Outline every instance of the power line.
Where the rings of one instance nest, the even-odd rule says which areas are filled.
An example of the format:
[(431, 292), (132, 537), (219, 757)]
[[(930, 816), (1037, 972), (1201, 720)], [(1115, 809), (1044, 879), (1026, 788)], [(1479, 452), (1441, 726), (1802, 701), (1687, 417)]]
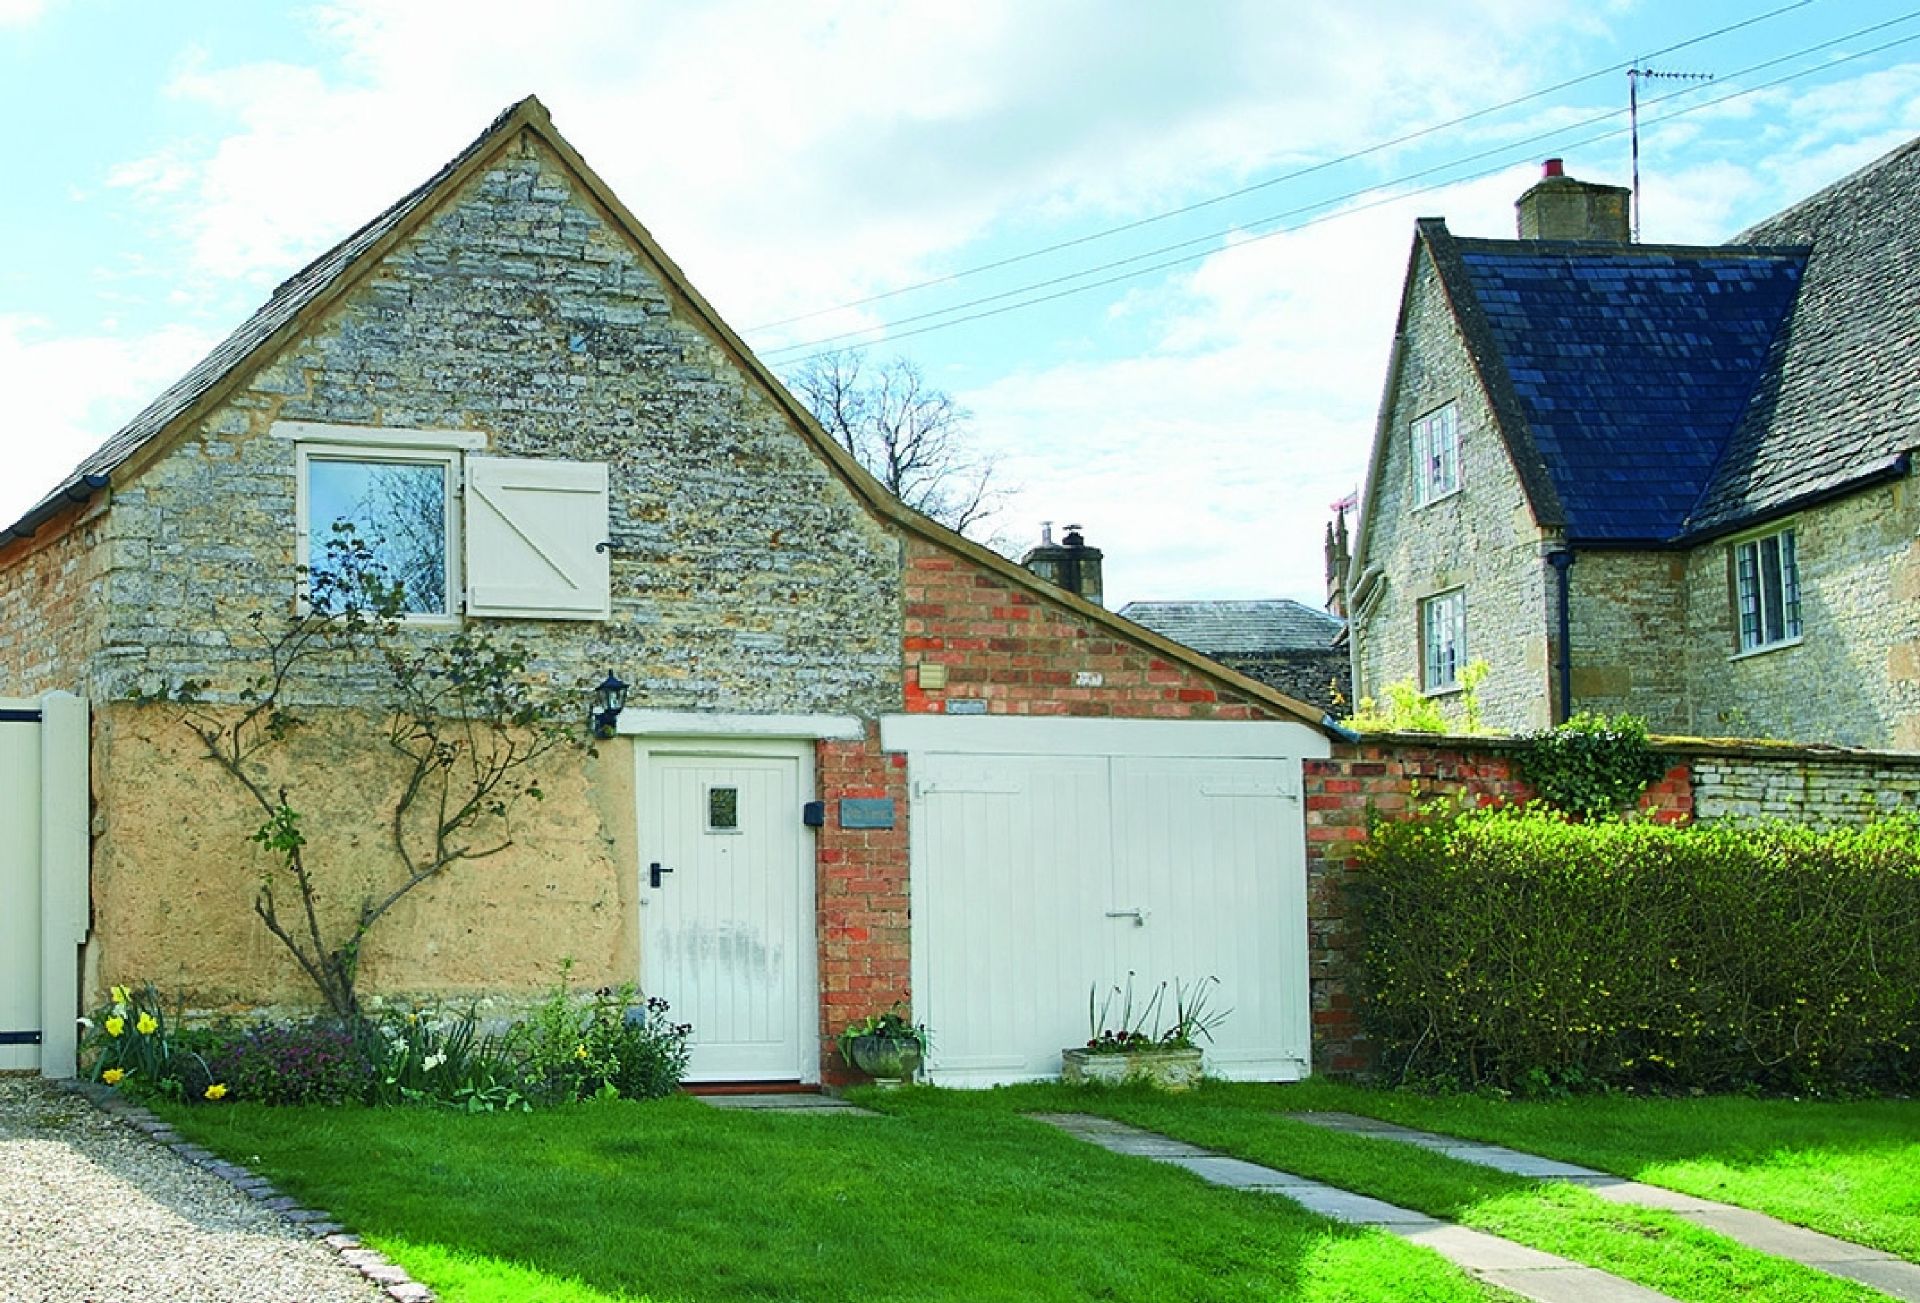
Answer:
[[(1396, 190), (1371, 202), (1251, 236), (1239, 243), (1220, 249), (1186, 254), (1110, 277), (946, 321), (942, 321), (886, 336), (890, 340), (901, 340), (1009, 313), (1133, 279), (1145, 275), (1194, 262), (1218, 252), (1230, 252), (1283, 234), (1287, 234), (1418, 195), (1433, 192), (1453, 185), (1496, 175), (1512, 164), (1505, 163), (1496, 166), (1410, 190)], [(1897, 39), (1853, 54), (1845, 55), (1815, 67), (1800, 70), (1761, 84), (1664, 114), (1653, 120), (1651, 126), (1776, 87), (1795, 80), (1920, 40), (1920, 33)], [(1571, 142), (1565, 148), (1577, 148), (1626, 135), (1627, 128), (1619, 127)], [(780, 365), (798, 365), (820, 358), (832, 356), (847, 350), (829, 348), (787, 360)], [(1313, 207), (1323, 207), (1351, 198), (1389, 188), (1398, 182), (1374, 187), (1331, 199)], [(1902, 17), (1866, 30), (1872, 30), (1919, 16), (1919, 10)], [(1830, 42), (1798, 52), (1802, 54), (1816, 51), (1834, 43)], [(1070, 276), (1027, 288), (1041, 288), (1060, 279), (1075, 279)], [(825, 341), (816, 341), (812, 344), (792, 346), (812, 348)], [(1263, 219), (1249, 225), (1258, 226), (1275, 219)], [(882, 325), (871, 330), (888, 330), (890, 326)], [(1670, 94), (1657, 103), (1676, 97)], [(1620, 113), (1616, 112), (1602, 116), (1617, 117)], [(1080, 274), (1090, 274), (1100, 269), (1096, 268)], [(1442, 166), (1457, 166), (1457, 162)], [(958, 311), (958, 306), (947, 311)], [(938, 313), (921, 315), (943, 315)], [(791, 350), (771, 350), (777, 352)]]
[[(747, 335), (894, 298), (992, 271), (1180, 217), (1369, 156), (1633, 67), (1632, 60), (1607, 66), (1469, 113), (1253, 184), (1180, 207), (1084, 235), (875, 294), (746, 328)], [(1795, 0), (1775, 9), (1690, 38), (1643, 56), (1649, 60), (1699, 44), (1809, 5), (1816, 0)]]

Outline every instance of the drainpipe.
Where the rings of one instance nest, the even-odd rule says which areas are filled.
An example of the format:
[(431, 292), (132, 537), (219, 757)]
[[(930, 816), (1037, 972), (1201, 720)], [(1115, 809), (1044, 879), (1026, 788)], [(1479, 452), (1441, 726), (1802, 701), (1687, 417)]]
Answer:
[(1564, 723), (1571, 715), (1570, 588), (1569, 572), (1576, 559), (1572, 550), (1563, 546), (1547, 552), (1546, 560), (1557, 571), (1559, 644), (1557, 657), (1558, 703), (1555, 723)]

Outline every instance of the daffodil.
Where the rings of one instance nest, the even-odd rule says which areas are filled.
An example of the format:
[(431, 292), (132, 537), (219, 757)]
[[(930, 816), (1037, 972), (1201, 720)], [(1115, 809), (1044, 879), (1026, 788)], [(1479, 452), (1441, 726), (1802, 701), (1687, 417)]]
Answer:
[(128, 987), (117, 985), (110, 988), (110, 993), (113, 1003), (117, 1006), (125, 1005), (130, 999)]
[(159, 1024), (152, 1014), (144, 1011), (139, 1015), (136, 1025), (138, 1032), (143, 1035), (150, 1035), (158, 1030)]
[(588, 1057), (588, 1053), (584, 1043), (576, 1047), (575, 1055), (576, 1059), (583, 1060)]
[(221, 1083), (215, 1083), (208, 1086), (204, 1093), (205, 1100), (216, 1101), (224, 1098), (227, 1093), (227, 1086)]
[(109, 1086), (117, 1086), (127, 1074), (121, 1068), (111, 1068), (102, 1073), (102, 1080)]
[(105, 1029), (110, 1037), (118, 1037), (122, 1035), (125, 1029), (125, 1019), (117, 1015), (108, 1017), (105, 1021)]

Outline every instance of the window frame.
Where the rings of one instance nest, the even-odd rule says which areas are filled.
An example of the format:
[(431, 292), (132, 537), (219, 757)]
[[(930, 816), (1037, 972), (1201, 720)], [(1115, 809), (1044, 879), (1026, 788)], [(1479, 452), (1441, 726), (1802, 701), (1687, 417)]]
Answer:
[(465, 603), (463, 560), (464, 541), (461, 528), (463, 448), (424, 442), (409, 443), (362, 438), (301, 441), (296, 442), (296, 562), (299, 567), (298, 600), (305, 606), (305, 571), (311, 566), (312, 524), (310, 516), (310, 467), (314, 461), (432, 465), (443, 469), (445, 494), (443, 504), (445, 610), (440, 612), (406, 612), (399, 617), (404, 624), (442, 627), (460, 625)]
[[(1461, 675), (1466, 663), (1467, 637), (1467, 608), (1464, 585), (1429, 594), (1418, 602), (1419, 628), (1419, 678), (1422, 693), (1428, 697), (1462, 691)], [(1454, 633), (1452, 675), (1446, 682), (1433, 682), (1431, 676), (1434, 665), (1434, 613), (1446, 605), (1454, 605), (1456, 609), (1451, 621)]]
[[(1798, 645), (1804, 641), (1804, 599), (1798, 559), (1797, 518), (1730, 539), (1727, 550), (1734, 650), (1731, 659), (1740, 659)], [(1776, 542), (1777, 596), (1780, 637), (1767, 639), (1767, 614), (1768, 583), (1764, 568), (1764, 544)], [(1749, 573), (1745, 558), (1751, 553), (1752, 567), (1754, 640), (1748, 641)]]
[[(1410, 423), (1409, 435), (1413, 464), (1415, 508), (1422, 508), (1455, 496), (1462, 491), (1461, 442), (1457, 402), (1450, 400), (1431, 409)], [(1450, 482), (1443, 485), (1433, 476), (1433, 432), (1437, 426), (1444, 428), (1450, 439), (1450, 456), (1443, 464), (1451, 469)]]

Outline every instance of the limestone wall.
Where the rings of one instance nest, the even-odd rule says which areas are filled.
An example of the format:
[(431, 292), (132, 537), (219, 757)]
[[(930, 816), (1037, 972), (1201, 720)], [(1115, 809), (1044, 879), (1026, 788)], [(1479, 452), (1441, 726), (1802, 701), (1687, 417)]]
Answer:
[(1571, 680), (1574, 711), (1627, 712), (1644, 718), (1655, 733), (1685, 733), (1690, 731), (1687, 661), (1687, 560), (1683, 553), (1578, 551), (1570, 573)]
[[(296, 550), (294, 445), (268, 433), (279, 420), (479, 431), (492, 454), (608, 463), (612, 485), (613, 617), (608, 622), (504, 621), (501, 630), (532, 645), (538, 666), (559, 684), (584, 684), (614, 669), (649, 708), (873, 712), (900, 704), (900, 546), (862, 506), (771, 399), (723, 349), (542, 144), (525, 134), (180, 443), (115, 490), (109, 525), (115, 539), (108, 645), (92, 666), (92, 695), (109, 700), (140, 686), (198, 676), (231, 687), (251, 663), (242, 639), (251, 612), (276, 620), (291, 608)], [(352, 685), (334, 684), (336, 700), (357, 700)]]
[(1773, 818), (1818, 825), (1859, 823), (1893, 813), (1920, 813), (1920, 755), (1818, 752), (1795, 748), (1770, 748), (1763, 750), (1724, 749), (1697, 753), (1692, 761), (1696, 813), (1702, 818)]
[[(1410, 290), (1399, 382), (1389, 401), (1384, 462), (1366, 509), (1366, 568), (1383, 567), (1387, 576), (1376, 599), (1357, 591), (1353, 628), (1355, 695), (1378, 698), (1394, 680), (1420, 681), (1420, 600), (1456, 586), (1465, 586), (1468, 659), (1487, 659), (1491, 672), (1478, 694), (1487, 727), (1523, 730), (1547, 726), (1549, 576), (1541, 554), (1540, 535), (1430, 261), (1423, 252)], [(1457, 404), (1461, 468), (1460, 492), (1425, 506), (1415, 507), (1411, 422), (1449, 401)]]
[(1687, 575), (1690, 621), (1687, 670), (1693, 693), (1690, 733), (1920, 750), (1920, 508), (1916, 507), (1912, 478), (1800, 512), (1794, 519), (1804, 635), (1797, 645), (1738, 655), (1728, 542), (1715, 542), (1692, 552)]

